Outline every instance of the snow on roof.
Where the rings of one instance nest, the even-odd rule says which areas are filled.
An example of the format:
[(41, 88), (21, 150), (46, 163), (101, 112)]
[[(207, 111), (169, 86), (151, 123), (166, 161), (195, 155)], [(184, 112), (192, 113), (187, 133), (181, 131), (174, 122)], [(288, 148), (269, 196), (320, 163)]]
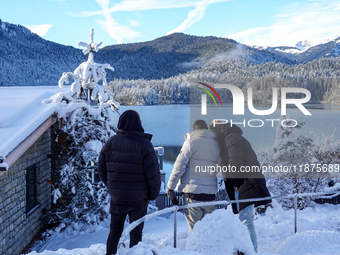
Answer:
[(4, 158), (9, 155), (12, 151), (50, 117), (55, 113), (55, 104), (42, 104), (42, 101), (49, 98), (54, 95), (61, 92), (71, 96), (74, 94), (70, 89), (70, 85), (60, 89), (58, 86), (39, 86), (29, 87), (26, 86), (22, 87), (0, 87), (0, 158)]

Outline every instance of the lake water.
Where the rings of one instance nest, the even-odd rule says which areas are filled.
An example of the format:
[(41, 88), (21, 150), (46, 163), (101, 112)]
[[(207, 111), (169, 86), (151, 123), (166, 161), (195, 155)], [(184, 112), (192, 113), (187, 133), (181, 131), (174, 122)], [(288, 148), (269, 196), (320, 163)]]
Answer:
[[(245, 136), (251, 143), (255, 151), (264, 151), (268, 150), (275, 140), (276, 129), (278, 122), (274, 122), (274, 127), (272, 127), (271, 121), (265, 121), (265, 119), (278, 119), (281, 114), (281, 109), (277, 109), (274, 113), (268, 116), (257, 116), (253, 114), (246, 108), (245, 115), (239, 116), (233, 116), (231, 105), (221, 107), (208, 105), (208, 114), (204, 116), (201, 115), (200, 105), (195, 106), (185, 105), (157, 105), (155, 106), (121, 106), (122, 110), (132, 109), (138, 111), (140, 114), (145, 132), (153, 134), (152, 142), (154, 146), (162, 146), (166, 149), (164, 157), (166, 164), (165, 169), (171, 172), (172, 165), (176, 158), (184, 141), (184, 134), (192, 130), (192, 124), (194, 120), (203, 119), (209, 124), (214, 119), (224, 119), (235, 122), (241, 122), (246, 121), (246, 128), (241, 124), (237, 124), (243, 131)], [(289, 118), (305, 122), (301, 132), (313, 138), (316, 136), (321, 137), (334, 135), (334, 139), (340, 140), (340, 107), (336, 106), (320, 104), (304, 104), (313, 116), (305, 116), (298, 108), (287, 108), (287, 114), (291, 116)], [(260, 119), (264, 121), (263, 127), (249, 127), (247, 123), (251, 119)], [(255, 106), (256, 109), (267, 109), (271, 106)], [(259, 122), (253, 122), (252, 125), (259, 125)]]

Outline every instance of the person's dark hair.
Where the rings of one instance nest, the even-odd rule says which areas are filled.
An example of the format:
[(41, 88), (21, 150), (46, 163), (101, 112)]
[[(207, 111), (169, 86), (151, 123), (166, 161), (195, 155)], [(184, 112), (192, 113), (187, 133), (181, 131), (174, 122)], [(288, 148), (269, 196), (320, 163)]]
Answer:
[(198, 120), (193, 123), (193, 128), (194, 130), (199, 129), (208, 129), (208, 127), (205, 121), (203, 120)]

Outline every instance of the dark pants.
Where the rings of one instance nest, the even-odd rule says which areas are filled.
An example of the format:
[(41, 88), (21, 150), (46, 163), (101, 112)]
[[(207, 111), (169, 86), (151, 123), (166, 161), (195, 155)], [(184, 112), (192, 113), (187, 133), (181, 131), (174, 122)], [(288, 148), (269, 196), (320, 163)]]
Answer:
[[(147, 211), (148, 204), (148, 200), (134, 201), (115, 201), (111, 200), (110, 207), (111, 221), (110, 228), (110, 232), (107, 241), (107, 255), (115, 254), (117, 251), (117, 246), (122, 233), (124, 228), (124, 224), (127, 214), (129, 217), (129, 221), (130, 223), (137, 220), (146, 215)], [(142, 240), (142, 232), (144, 224), (145, 223), (141, 223), (133, 229), (130, 233), (130, 248), (135, 245)]]

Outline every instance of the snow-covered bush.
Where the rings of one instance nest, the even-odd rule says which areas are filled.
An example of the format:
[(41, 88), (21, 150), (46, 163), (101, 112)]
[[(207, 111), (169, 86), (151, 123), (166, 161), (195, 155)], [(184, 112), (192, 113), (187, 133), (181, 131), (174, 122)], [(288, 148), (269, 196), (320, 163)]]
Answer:
[[(315, 171), (305, 171), (305, 167), (319, 162), (315, 157), (315, 145), (312, 138), (308, 137), (301, 132), (304, 123), (299, 121), (295, 127), (283, 127), (280, 123), (276, 130), (276, 138), (272, 147), (265, 153), (261, 155), (261, 162), (263, 166), (279, 167), (280, 169), (284, 169), (287, 171), (265, 172), (267, 178), (269, 178), (267, 182), (268, 187), (271, 193), (276, 196), (282, 196), (295, 193), (303, 193), (320, 191), (325, 183), (322, 180), (323, 174)], [(298, 208), (303, 209), (308, 206), (312, 199), (311, 197), (298, 198)], [(277, 199), (285, 208), (292, 208), (294, 204), (292, 199)], [(285, 126), (293, 126), (293, 122), (284, 116), (281, 116), (279, 123), (286, 119)], [(320, 156), (321, 161), (322, 156)]]
[[(330, 165), (331, 163), (334, 167), (335, 164), (339, 165), (340, 163), (340, 140), (335, 140), (334, 138), (334, 134), (329, 137), (325, 137), (319, 138), (318, 136), (315, 142), (315, 145), (312, 152), (316, 160), (322, 164)], [(336, 169), (333, 170), (334, 174)]]

